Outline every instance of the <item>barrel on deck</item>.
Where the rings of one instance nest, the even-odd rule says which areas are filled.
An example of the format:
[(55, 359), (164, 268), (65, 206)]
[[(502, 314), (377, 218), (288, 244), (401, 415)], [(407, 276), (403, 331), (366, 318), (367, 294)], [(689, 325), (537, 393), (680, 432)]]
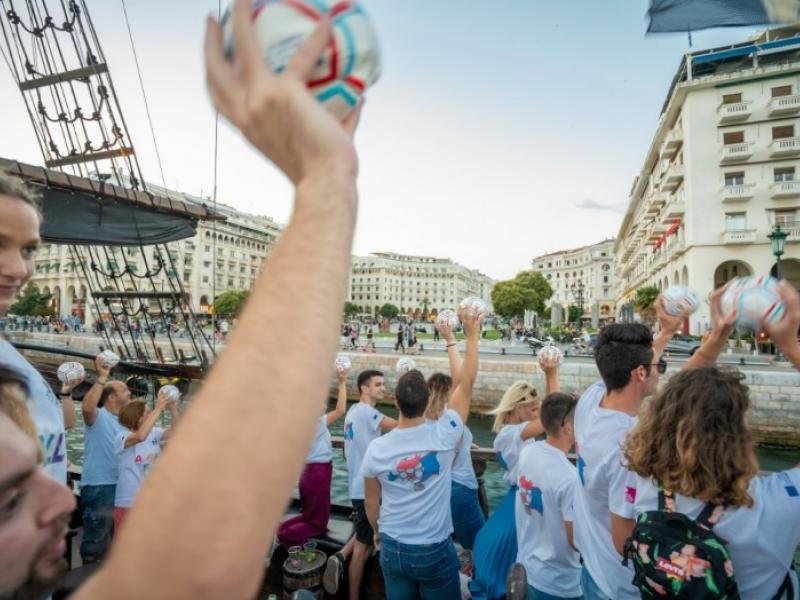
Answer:
[(319, 600), (323, 599), (322, 577), (327, 558), (324, 552), (317, 550), (313, 550), (314, 556), (312, 560), (302, 557), (295, 562), (291, 557), (286, 559), (283, 566), (283, 600), (290, 600), (296, 591), (305, 589), (309, 591)]

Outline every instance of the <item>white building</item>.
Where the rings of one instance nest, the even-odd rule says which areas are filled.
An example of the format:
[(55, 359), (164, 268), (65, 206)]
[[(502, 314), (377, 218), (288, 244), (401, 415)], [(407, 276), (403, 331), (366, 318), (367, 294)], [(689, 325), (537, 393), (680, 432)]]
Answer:
[[(662, 289), (674, 283), (686, 284), (703, 298), (735, 276), (774, 273), (775, 261), (768, 236), (776, 224), (789, 233), (782, 265), (783, 276), (800, 286), (800, 126), (800, 40), (798, 28), (783, 28), (734, 46), (692, 53), (684, 58), (671, 86), (653, 141), (632, 187), (628, 209), (618, 233), (615, 249), (620, 301), (617, 308), (621, 319), (633, 318), (632, 300), (638, 288), (652, 284)], [(690, 334), (703, 333), (711, 320), (706, 302), (687, 324)]]
[[(268, 217), (250, 215), (218, 202), (215, 210), (226, 217), (227, 221), (199, 221), (195, 237), (168, 244), (171, 261), (164, 258), (167, 265), (152, 279), (157, 290), (147, 289), (150, 284), (142, 280), (137, 285), (140, 290), (161, 291), (170, 289), (167, 277), (179, 279), (189, 297), (191, 308), (198, 313), (207, 313), (217, 295), (230, 290), (249, 290), (281, 230), (280, 226)], [(37, 251), (33, 281), (43, 292), (53, 294), (52, 305), (60, 316), (77, 314), (91, 323), (94, 319), (94, 309), (87, 305), (87, 275), (92, 277), (91, 265), (84, 263), (82, 268), (80, 258), (73, 255), (68, 245), (45, 244)], [(128, 264), (137, 276), (156, 269), (158, 263), (151, 246), (145, 248), (144, 256), (138, 247), (108, 249), (98, 248), (91, 251), (104, 271), (118, 270)], [(207, 199), (148, 184), (148, 191), (160, 196), (201, 204), (211, 204)], [(132, 288), (127, 278), (120, 278), (125, 289)], [(80, 255), (85, 258), (89, 256), (88, 250), (80, 250)], [(96, 281), (90, 288), (97, 289)]]
[(582, 294), (584, 316), (591, 316), (595, 304), (598, 317), (604, 319), (614, 316), (616, 289), (614, 274), (614, 258), (613, 251), (615, 240), (609, 239), (592, 245), (550, 253), (534, 258), (532, 262), (532, 270), (543, 275), (553, 290), (553, 295), (548, 302), (548, 306), (557, 303), (564, 307), (571, 305), (580, 306), (580, 295)]
[(373, 253), (368, 256), (354, 256), (352, 260), (350, 283), (348, 294), (349, 301), (359, 306), (363, 314), (377, 315), (381, 306), (387, 303), (397, 306), (402, 313), (417, 318), (438, 314), (440, 310), (448, 308), (454, 309), (461, 300), (469, 296), (476, 296), (485, 300), (491, 309), (491, 293), (494, 283), (490, 278), (476, 270), (472, 270), (446, 258), (401, 255), (393, 253)]

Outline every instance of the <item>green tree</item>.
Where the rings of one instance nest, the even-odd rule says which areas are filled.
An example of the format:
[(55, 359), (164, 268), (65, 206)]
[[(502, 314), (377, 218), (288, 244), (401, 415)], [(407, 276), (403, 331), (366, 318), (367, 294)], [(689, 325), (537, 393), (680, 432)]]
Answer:
[(641, 316), (645, 323), (651, 326), (655, 323), (655, 301), (659, 295), (659, 289), (655, 286), (647, 286), (637, 289), (634, 299), (634, 306)]
[(545, 312), (545, 302), (552, 296), (553, 292), (549, 284), (541, 274), (530, 271), (519, 272), (513, 279), (497, 282), (492, 291), (492, 303), (497, 314), (507, 318), (522, 317), (525, 310), (532, 310), (542, 316)]
[(387, 303), (380, 307), (379, 311), (379, 315), (383, 317), (383, 318), (392, 319), (398, 316), (401, 310), (396, 306), (389, 303)]
[(352, 317), (358, 314), (360, 310), (359, 306), (354, 303), (347, 301), (344, 305), (344, 315), (348, 318)]
[(578, 306), (574, 305), (568, 305), (568, 322), (578, 324), (579, 319), (581, 315), (580, 316), (580, 311)]
[(250, 294), (249, 290), (239, 291), (230, 290), (219, 295), (214, 302), (214, 308), (215, 314), (225, 316), (234, 316), (238, 315)]
[(53, 295), (41, 293), (35, 284), (29, 283), (22, 292), (18, 300), (10, 307), (9, 312), (13, 314), (29, 316), (51, 316), (54, 314), (52, 308), (48, 305)]

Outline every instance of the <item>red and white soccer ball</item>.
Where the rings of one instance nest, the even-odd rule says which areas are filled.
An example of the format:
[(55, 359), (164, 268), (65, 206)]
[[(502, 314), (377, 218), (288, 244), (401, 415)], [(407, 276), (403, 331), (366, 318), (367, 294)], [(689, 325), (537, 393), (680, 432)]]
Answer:
[(761, 327), (761, 323), (775, 323), (781, 320), (785, 314), (785, 307), (779, 295), (779, 281), (773, 277), (767, 276), (758, 277), (752, 276), (733, 280), (727, 286), (721, 298), (721, 309), (725, 317), (735, 312), (737, 328), (741, 330), (758, 331)]
[(445, 325), (449, 326), (451, 330), (455, 331), (460, 325), (460, 322), (456, 313), (456, 312), (450, 309), (444, 309), (438, 313), (436, 319), (436, 323), (440, 325)]
[(664, 308), (669, 315), (676, 316), (688, 317), (696, 311), (699, 305), (699, 297), (685, 285), (674, 285), (666, 289), (662, 295)]
[(416, 365), (412, 358), (405, 356), (407, 357), (402, 357), (397, 361), (395, 369), (398, 376), (401, 376), (410, 371), (416, 369)]
[(82, 380), (85, 378), (85, 370), (82, 364), (77, 362), (65, 362), (58, 367), (57, 376), (60, 382), (66, 384), (73, 384)]
[(109, 350), (105, 350), (99, 354), (99, 357), (103, 363), (107, 368), (112, 368), (116, 366), (120, 362), (120, 358), (117, 354)]
[(543, 368), (550, 368), (559, 366), (563, 361), (563, 353), (559, 348), (553, 345), (547, 345), (541, 348), (537, 354), (539, 365)]
[[(360, 4), (345, 0), (251, 0), (252, 17), (258, 39), (269, 67), (275, 72), (281, 72), (298, 49), (324, 16), (331, 17), (333, 34), (329, 46), (323, 54), (308, 83), (309, 91), (334, 115), (341, 121), (355, 108), (365, 91), (378, 80), (381, 70), (381, 55), (377, 35), (373, 26)], [(226, 48), (229, 56), (235, 54), (230, 6), (222, 17)]]
[(488, 312), (488, 306), (486, 302), (481, 298), (477, 297), (469, 297), (462, 300), (459, 304), (459, 308), (467, 308), (472, 312), (477, 314), (486, 313)]
[(350, 371), (352, 367), (352, 363), (349, 357), (342, 355), (338, 355), (335, 360), (334, 366), (337, 371), (342, 371), (346, 372)]

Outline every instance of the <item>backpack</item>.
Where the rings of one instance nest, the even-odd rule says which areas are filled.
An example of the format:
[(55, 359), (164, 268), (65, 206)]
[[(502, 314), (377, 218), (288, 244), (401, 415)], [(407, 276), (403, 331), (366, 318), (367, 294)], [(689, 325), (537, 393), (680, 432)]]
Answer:
[(715, 600), (738, 600), (740, 596), (734, 576), (731, 556), (723, 541), (713, 532), (711, 518), (718, 505), (706, 504), (697, 519), (693, 520), (681, 513), (674, 512), (675, 504), (674, 495), (659, 485), (658, 509), (642, 513), (638, 518), (631, 536), (625, 543), (623, 565), (627, 566), (629, 559), (633, 561), (635, 574), (632, 584), (641, 591), (641, 598)]

